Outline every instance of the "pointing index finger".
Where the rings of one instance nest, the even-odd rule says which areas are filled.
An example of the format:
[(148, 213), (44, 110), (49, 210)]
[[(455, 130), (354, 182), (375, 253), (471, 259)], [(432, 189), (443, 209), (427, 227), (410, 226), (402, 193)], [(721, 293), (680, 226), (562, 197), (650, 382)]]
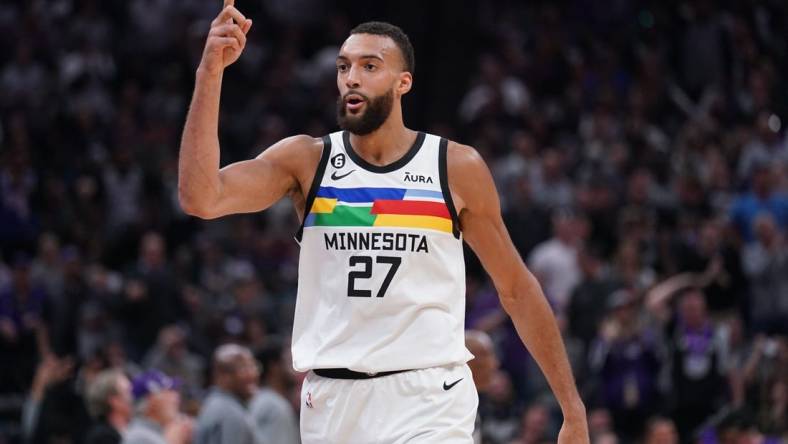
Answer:
[(246, 17), (234, 6), (226, 6), (219, 15), (216, 19), (216, 23), (224, 23), (231, 24), (235, 19), (235, 23), (239, 26), (243, 26), (246, 21)]
[(224, 0), (224, 7), (230, 6), (234, 6), (235, 1), (233, 0)]
[[(238, 9), (231, 5), (224, 8), (219, 15), (219, 22), (226, 23), (232, 23), (233, 19), (238, 26), (243, 26), (247, 19)], [(225, 0), (230, 1), (232, 0)]]

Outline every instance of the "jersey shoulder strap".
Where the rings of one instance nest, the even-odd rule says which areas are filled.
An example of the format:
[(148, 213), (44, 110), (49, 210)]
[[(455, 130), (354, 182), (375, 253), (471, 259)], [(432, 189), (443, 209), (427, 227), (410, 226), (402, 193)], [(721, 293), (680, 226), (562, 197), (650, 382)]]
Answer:
[(332, 142), (330, 136), (328, 135), (322, 137), (323, 145), (322, 153), (309, 190), (306, 199), (301, 224), (295, 236), (296, 242), (300, 244), (307, 215), (311, 208), (318, 190), (322, 181), (331, 151)]

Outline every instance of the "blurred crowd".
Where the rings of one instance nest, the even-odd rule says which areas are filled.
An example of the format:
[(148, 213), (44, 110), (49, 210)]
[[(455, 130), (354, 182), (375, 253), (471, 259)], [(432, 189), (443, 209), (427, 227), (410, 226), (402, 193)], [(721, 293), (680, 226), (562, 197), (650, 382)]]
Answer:
[[(405, 124), (474, 146), (489, 163), (501, 195), (503, 214), (513, 241), (554, 307), (588, 414), (593, 443), (778, 443), (788, 440), (788, 72), (788, 4), (781, 0), (565, 1), (474, 1), (461, 8), (450, 2), (239, 1), (237, 7), (256, 22), (242, 58), (225, 74), (220, 129), (223, 163), (252, 157), (280, 138), (299, 133), (321, 136), (335, 130), (335, 54), (352, 26), (368, 19), (388, 19), (409, 33), (416, 50), (415, 88), (404, 103)], [(207, 415), (235, 402), (245, 410), (261, 392), (269, 396), (267, 408), (289, 419), (298, 417), (300, 377), (290, 369), (289, 342), (297, 279), (296, 215), (287, 201), (263, 213), (205, 222), (185, 216), (177, 203), (177, 154), (179, 138), (205, 36), (221, 2), (192, 0), (10, 0), (0, 8), (0, 443), (84, 442), (89, 430), (119, 423), (166, 432), (169, 443), (206, 433)], [(562, 419), (546, 383), (499, 305), (494, 288), (471, 252), (467, 252), (467, 325), (481, 399), (477, 440), (491, 444), (553, 443)], [(252, 427), (271, 419), (246, 417)]]

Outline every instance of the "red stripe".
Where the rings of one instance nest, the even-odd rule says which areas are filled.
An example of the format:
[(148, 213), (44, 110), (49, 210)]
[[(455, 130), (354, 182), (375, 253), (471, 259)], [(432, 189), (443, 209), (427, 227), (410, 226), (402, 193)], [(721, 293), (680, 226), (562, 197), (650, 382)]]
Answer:
[(370, 214), (385, 214), (408, 215), (421, 215), (441, 217), (449, 219), (451, 218), (447, 207), (445, 203), (441, 202), (406, 200), (375, 200)]

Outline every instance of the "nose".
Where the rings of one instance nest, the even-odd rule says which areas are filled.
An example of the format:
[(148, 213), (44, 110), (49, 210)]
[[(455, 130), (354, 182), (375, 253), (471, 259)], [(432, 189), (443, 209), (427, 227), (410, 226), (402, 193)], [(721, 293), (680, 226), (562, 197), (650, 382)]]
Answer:
[(360, 78), (358, 74), (359, 72), (358, 68), (354, 64), (349, 70), (345, 81), (346, 85), (349, 89), (357, 89), (360, 85)]

